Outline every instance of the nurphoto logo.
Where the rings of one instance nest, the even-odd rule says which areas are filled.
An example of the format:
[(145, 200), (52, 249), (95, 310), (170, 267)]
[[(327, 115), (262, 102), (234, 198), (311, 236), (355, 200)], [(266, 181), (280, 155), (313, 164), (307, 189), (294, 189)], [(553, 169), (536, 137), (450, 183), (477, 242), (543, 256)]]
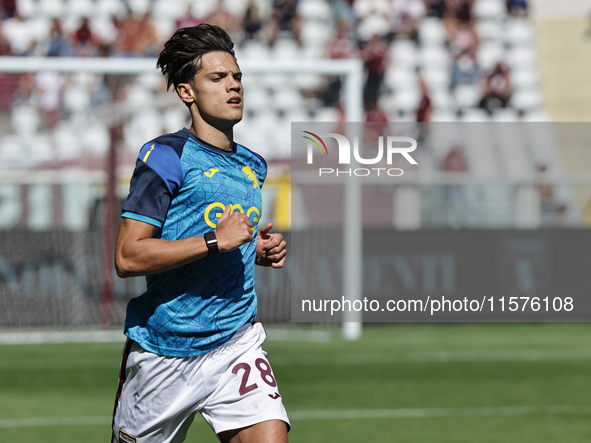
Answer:
[(313, 164), (316, 150), (322, 155), (329, 155), (329, 151), (324, 140), (329, 137), (336, 141), (338, 148), (338, 165), (351, 165), (351, 152), (356, 165), (371, 165), (384, 164), (384, 157), (386, 167), (368, 167), (338, 169), (323, 167), (319, 168), (319, 176), (331, 175), (340, 176), (338, 175), (359, 176), (379, 175), (400, 176), (405, 172), (399, 168), (390, 168), (396, 155), (401, 155), (410, 165), (417, 165), (416, 160), (409, 154), (417, 148), (417, 141), (411, 137), (393, 136), (379, 136), (377, 142), (377, 154), (372, 158), (362, 158), (359, 137), (355, 136), (352, 143), (344, 135), (337, 133), (330, 133), (316, 134), (309, 131), (301, 131), (307, 135), (301, 136), (307, 140), (307, 164)]

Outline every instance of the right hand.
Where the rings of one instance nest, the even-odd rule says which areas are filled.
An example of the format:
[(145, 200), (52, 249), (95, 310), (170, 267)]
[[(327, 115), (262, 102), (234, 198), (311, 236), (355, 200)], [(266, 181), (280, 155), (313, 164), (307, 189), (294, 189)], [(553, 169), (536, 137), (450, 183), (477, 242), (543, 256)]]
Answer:
[(227, 252), (237, 248), (242, 245), (252, 241), (253, 238), (252, 223), (246, 215), (238, 211), (231, 214), (231, 205), (227, 205), (222, 215), (218, 220), (216, 226), (216, 235), (218, 242), (218, 247), (220, 252)]

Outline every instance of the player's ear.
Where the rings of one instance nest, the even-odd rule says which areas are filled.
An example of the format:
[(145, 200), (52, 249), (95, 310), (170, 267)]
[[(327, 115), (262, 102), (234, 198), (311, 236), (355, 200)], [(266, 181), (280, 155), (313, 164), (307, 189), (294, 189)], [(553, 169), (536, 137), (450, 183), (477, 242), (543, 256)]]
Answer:
[(189, 83), (179, 83), (176, 88), (177, 93), (181, 99), (185, 104), (190, 105), (195, 102), (195, 94), (193, 89)]

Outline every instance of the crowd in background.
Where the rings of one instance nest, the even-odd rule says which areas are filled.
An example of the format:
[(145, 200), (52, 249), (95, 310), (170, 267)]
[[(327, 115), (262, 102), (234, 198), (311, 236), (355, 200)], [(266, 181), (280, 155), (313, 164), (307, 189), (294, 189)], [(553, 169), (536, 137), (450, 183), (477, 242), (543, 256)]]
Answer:
[(129, 8), (124, 16), (112, 16), (110, 20), (95, 21), (92, 25), (90, 17), (81, 17), (78, 26), (70, 32), (64, 29), (64, 25), (59, 17), (52, 17), (45, 36), (40, 37), (40, 33), (37, 22), (25, 17), (20, 13), (19, 8), (6, 8), (7, 3), (15, 4), (12, 0), (3, 0), (3, 18), (0, 24), (0, 56), (28, 56), (32, 55), (54, 57), (82, 57), (103, 56), (140, 57), (156, 55), (160, 49), (161, 43), (156, 31), (154, 20), (150, 12), (137, 16)]
[[(35, 15), (23, 16), (17, 0), (0, 0), (0, 56), (93, 57), (156, 57), (173, 30), (205, 23), (218, 24), (230, 34), (239, 49), (255, 42), (273, 49), (279, 40), (291, 40), (300, 49), (306, 45), (302, 34), (306, 23), (300, 12), (300, 5), (308, 0), (244, 0), (243, 7), (238, 14), (226, 0), (218, 0), (206, 14), (199, 15), (193, 1), (181, 2), (187, 8), (176, 15), (173, 25), (163, 28), (152, 8), (156, 0), (145, 0), (151, 6), (141, 13), (131, 7), (128, 0), (121, 0), (121, 13), (106, 16), (82, 15), (74, 22), (54, 15), (45, 21), (41, 30)], [(449, 92), (462, 85), (479, 85), (482, 92), (478, 106), (487, 112), (508, 106), (512, 94), (511, 71), (501, 59), (490, 69), (481, 68), (477, 55), (481, 41), (473, 11), (476, 0), (324, 0), (330, 9), (330, 21), (327, 25), (332, 31), (317, 56), (335, 59), (361, 59), (365, 69), (365, 82), (363, 90), (365, 121), (386, 123), (396, 118), (381, 107), (380, 99), (389, 92), (384, 80), (388, 70), (395, 66), (398, 60), (392, 60), (392, 47), (396, 42), (406, 41), (420, 47), (420, 27), (426, 18), (438, 18), (445, 31), (445, 47), (451, 58)], [(0, 74), (0, 119), (12, 118), (14, 107), (34, 97), (44, 127), (55, 129), (63, 116), (68, 77), (49, 71), (36, 74)], [(341, 78), (327, 76), (322, 87), (312, 91), (301, 91), (304, 96), (312, 96), (326, 107), (340, 107)], [(429, 88), (419, 68), (416, 72), (420, 97), (414, 110), (414, 121), (430, 122), (434, 107)], [(106, 103), (119, 94), (125, 94), (120, 77), (105, 76), (92, 93), (91, 104)], [(452, 146), (437, 167), (443, 171), (462, 172), (469, 169), (462, 146)], [(528, 16), (528, 0), (505, 0), (506, 17), (523, 18)], [(448, 198), (455, 214), (461, 214), (466, 201), (459, 186), (450, 186)], [(24, 125), (34, 124), (28, 119)]]
[[(327, 0), (331, 10), (331, 26), (334, 30), (321, 56), (335, 59), (358, 58), (363, 61), (366, 75), (363, 97), (368, 120), (381, 121), (393, 117), (380, 110), (379, 100), (384, 91), (384, 79), (386, 72), (396, 61), (390, 60), (392, 42), (399, 40), (408, 40), (418, 43), (419, 28), (425, 17), (437, 17), (443, 22), (446, 35), (446, 45), (452, 57), (451, 76), (451, 89), (463, 84), (481, 84), (483, 91), (479, 106), (490, 112), (496, 108), (507, 106), (512, 90), (508, 66), (500, 61), (487, 73), (478, 64), (477, 53), (480, 40), (472, 11), (475, 0)], [(146, 57), (156, 57), (169, 34), (164, 35), (150, 7), (143, 13), (134, 12), (127, 0), (122, 0), (122, 13), (105, 18), (83, 16), (74, 24), (70, 21), (67, 29), (60, 17), (53, 17), (48, 23), (46, 32), (40, 33), (38, 21), (22, 15), (17, 0), (0, 0), (0, 56)], [(197, 16), (192, 1), (174, 24), (177, 29), (205, 22), (216, 24), (225, 29), (240, 46), (254, 40), (273, 47), (279, 39), (291, 39), (302, 47), (302, 29), (305, 24), (299, 13), (299, 7), (303, 0), (270, 0), (267, 8), (260, 8), (264, 2), (247, 0), (244, 10), (237, 14), (224, 0), (219, 0), (206, 15)], [(338, 106), (340, 99), (340, 80), (332, 77), (317, 95), (325, 106)], [(429, 121), (432, 107), (429, 91), (419, 74), (420, 99), (415, 114), (417, 121)], [(528, 14), (527, 0), (506, 0), (507, 16), (524, 17)], [(60, 82), (48, 77), (36, 82), (38, 87), (56, 91)], [(54, 92), (54, 97), (47, 100), (49, 110), (57, 106), (58, 94)], [(14, 79), (2, 76), (0, 82), (4, 91)], [(5, 109), (11, 104), (0, 98), (0, 107)], [(26, 90), (29, 86), (26, 81), (17, 87)]]

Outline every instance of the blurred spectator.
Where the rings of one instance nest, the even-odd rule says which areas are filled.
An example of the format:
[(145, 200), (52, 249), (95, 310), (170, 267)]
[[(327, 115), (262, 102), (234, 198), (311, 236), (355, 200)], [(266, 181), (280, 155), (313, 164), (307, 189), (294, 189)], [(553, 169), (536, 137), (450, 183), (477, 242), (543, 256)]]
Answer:
[(474, 27), (470, 23), (462, 22), (458, 22), (453, 35), (449, 35), (448, 38), (450, 42), (450, 48), (454, 56), (467, 49), (477, 50), (479, 43), (478, 35)]
[(392, 16), (391, 20), (392, 30), (390, 36), (391, 38), (404, 39), (411, 39), (416, 42), (418, 41), (418, 28), (427, 11), (423, 0), (393, 0), (392, 7)]
[(507, 66), (502, 62), (498, 62), (492, 72), (485, 77), (483, 98), (482, 98), (479, 106), (491, 113), (492, 113), (494, 109), (507, 107), (508, 101), (510, 100), (512, 92), (512, 86), (510, 81), (509, 70)]
[(456, 3), (455, 10), (456, 19), (461, 23), (475, 23), (472, 15), (472, 8), (475, 0), (453, 0), (454, 3)]
[[(99, 77), (99, 83), (92, 89), (91, 104), (94, 107), (106, 104), (110, 105), (120, 103), (124, 101), (126, 97), (126, 87), (132, 80), (129, 76), (118, 74), (106, 74)], [(125, 124), (125, 119), (117, 119), (110, 128), (119, 138), (123, 132), (123, 128)], [(97, 55), (100, 57), (107, 57), (111, 56), (111, 48), (109, 45), (101, 44), (98, 49)]]
[(351, 35), (351, 29), (349, 23), (343, 20), (338, 23), (336, 34), (333, 39), (329, 41), (326, 47), (326, 54), (328, 58), (335, 59), (348, 59), (357, 57), (359, 53), (357, 48)]
[(13, 17), (17, 8), (16, 1), (17, 0), (0, 0), (0, 19), (4, 19)]
[(34, 25), (31, 21), (27, 20), (19, 13), (18, 9), (16, 9), (13, 17), (5, 20), (1, 24), (1, 31), (8, 41), (13, 55), (22, 56), (31, 55), (35, 49), (37, 32)]
[(81, 24), (72, 35), (73, 41), (73, 51), (76, 56), (83, 56), (81, 57), (93, 56), (96, 52), (97, 43), (90, 27), (90, 22), (88, 17), (83, 17)]
[(466, 172), (468, 169), (467, 161), (464, 154), (463, 148), (458, 145), (454, 145), (448, 152), (442, 161), (442, 170), (448, 172)]
[(52, 19), (49, 34), (46, 41), (42, 43), (47, 44), (47, 47), (43, 54), (52, 57), (62, 57), (71, 56), (72, 54), (70, 43), (63, 31), (61, 20), (57, 17)]
[(474, 48), (469, 47), (454, 57), (452, 66), (451, 87), (452, 89), (461, 84), (475, 84), (479, 82), (481, 73)]
[(139, 43), (139, 53), (143, 56), (150, 57), (154, 57), (158, 55), (161, 49), (159, 45), (157, 30), (156, 25), (149, 10), (143, 14), (139, 20), (139, 35), (138, 39)]
[(234, 14), (230, 9), (226, 7), (224, 0), (218, 0), (214, 9), (204, 18), (204, 22), (219, 26), (223, 29), (235, 39), (239, 36), (241, 29), (241, 25), (239, 17)]
[(422, 145), (428, 137), (429, 131), (429, 125), (431, 118), (433, 107), (427, 85), (423, 78), (419, 75), (419, 88), (421, 96), (416, 112), (416, 122), (418, 123), (417, 132), (417, 142)]
[(302, 47), (301, 33), (302, 23), (297, 11), (297, 0), (273, 0), (272, 11), (270, 22), (270, 45), (273, 46), (279, 37), (280, 33), (288, 32), (292, 35), (298, 45)]
[(506, 5), (508, 14), (513, 17), (527, 17), (528, 13), (528, 5), (527, 0), (506, 0)]
[(19, 104), (28, 103), (31, 101), (35, 87), (35, 74), (28, 72), (22, 74), (18, 76), (18, 85), (14, 92), (13, 100), (13, 104)]
[(116, 48), (120, 55), (128, 57), (155, 56), (158, 50), (157, 42), (157, 34), (156, 27), (151, 17), (151, 13), (148, 11), (139, 18), (135, 17), (129, 9), (126, 16), (115, 24), (118, 31), (118, 36), (116, 42)]
[(7, 38), (1, 31), (1, 23), (0, 26), (0, 56), (9, 56), (13, 55), (10, 47), (10, 43)]
[[(463, 185), (459, 184), (449, 184), (444, 187), (447, 200), (447, 219), (451, 226), (458, 226), (465, 225), (468, 206), (467, 196)], [(451, 148), (443, 159), (441, 165), (441, 169), (446, 172), (457, 173), (463, 173), (468, 171), (468, 164), (464, 154), (463, 147), (456, 145)]]
[(35, 80), (35, 87), (38, 92), (39, 102), (39, 107), (43, 121), (46, 127), (51, 129), (56, 127), (59, 122), (60, 117), (60, 113), (62, 109), (65, 83), (65, 78), (64, 74), (56, 71), (42, 71), (37, 74)]
[(243, 21), (244, 41), (249, 40), (257, 39), (258, 35), (262, 28), (263, 23), (263, 19), (260, 13), (257, 3), (253, 0), (249, 0), (244, 14)]
[(445, 0), (445, 7), (442, 19), (447, 32), (449, 41), (453, 41), (456, 37), (456, 35), (460, 29), (468, 27), (474, 29), (475, 22), (472, 15), (472, 8), (473, 0)]
[(340, 104), (342, 83), (340, 77), (330, 76), (326, 79), (326, 83), (320, 88), (307, 89), (302, 92), (302, 96), (307, 99), (319, 99), (322, 107), (336, 107)]
[(114, 43), (118, 55), (126, 57), (136, 57), (141, 55), (139, 41), (139, 21), (133, 16), (132, 11), (128, 8), (126, 15), (121, 18), (113, 17), (114, 24), (117, 29), (117, 37)]
[[(350, 26), (347, 21), (343, 20), (339, 22), (336, 35), (326, 46), (326, 57), (333, 59), (346, 59), (358, 57), (359, 52), (352, 38)], [(327, 83), (325, 89), (319, 94), (324, 106), (333, 107), (340, 101), (340, 94), (342, 86), (342, 81), (340, 76), (327, 76)]]
[(376, 101), (371, 101), (366, 105), (365, 112), (365, 117), (364, 121), (368, 123), (385, 123), (389, 122), (388, 116), (384, 110), (380, 108)]
[[(541, 198), (542, 202), (547, 201), (552, 201), (554, 198), (554, 190), (553, 185), (547, 182), (543, 182), (538, 184), (537, 188)], [(536, 165), (536, 170), (539, 180), (547, 180), (547, 165), (543, 164)]]
[(422, 123), (426, 123), (430, 122), (433, 108), (428, 89), (426, 84), (424, 80), (419, 76), (419, 88), (421, 95), (420, 101), (416, 111), (416, 121)]
[(372, 101), (367, 104), (365, 108), (365, 115), (364, 120), (366, 124), (364, 127), (364, 140), (375, 144), (379, 136), (384, 137), (388, 135), (388, 128), (389, 118), (385, 111), (381, 109), (376, 101)]
[(361, 48), (361, 55), (367, 74), (363, 92), (364, 106), (372, 102), (377, 102), (380, 92), (385, 72), (388, 62), (388, 57), (389, 45), (381, 36), (376, 34)]
[(97, 49), (97, 57), (109, 57), (113, 56), (113, 49), (111, 45), (103, 43), (100, 43)]
[(559, 202), (555, 195), (553, 184), (548, 181), (547, 172), (547, 166), (544, 164), (539, 164), (535, 166), (539, 181), (537, 188), (540, 197), (541, 223), (543, 227), (553, 226), (556, 227), (564, 227), (566, 223), (566, 205)]
[(10, 113), (13, 104), (15, 91), (17, 90), (19, 83), (19, 75), (10, 73), (0, 73), (0, 127), (8, 127), (10, 120)]
[(427, 16), (440, 18), (440, 19), (444, 17), (446, 9), (445, 0), (424, 0), (426, 6), (427, 12)]
[[(124, 80), (125, 76), (116, 74), (106, 74), (99, 77), (98, 82), (92, 90), (91, 99), (91, 105), (95, 107), (107, 104), (112, 101), (123, 98), (123, 94), (120, 92), (123, 88)], [(97, 50), (97, 57), (112, 57), (110, 45), (100, 44)]]
[(179, 29), (183, 28), (196, 26), (202, 23), (203, 21), (196, 17), (192, 12), (192, 8), (191, 4), (188, 4), (185, 14), (176, 21), (176, 28)]

